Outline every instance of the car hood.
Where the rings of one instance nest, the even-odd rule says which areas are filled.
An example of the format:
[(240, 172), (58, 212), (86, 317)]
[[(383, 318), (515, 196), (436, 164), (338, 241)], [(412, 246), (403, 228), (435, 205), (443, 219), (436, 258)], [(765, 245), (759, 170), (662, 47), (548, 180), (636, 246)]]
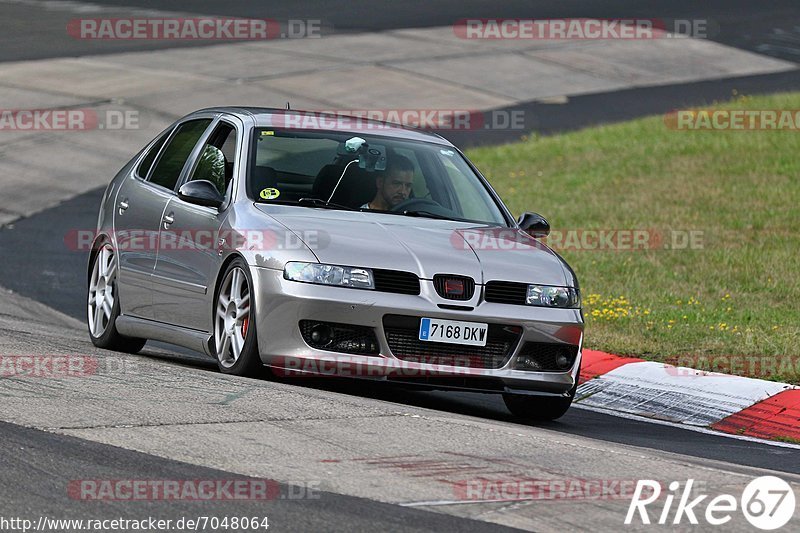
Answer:
[(322, 263), (359, 266), (378, 269), (387, 269), (413, 272), (423, 279), (432, 279), (435, 274), (454, 274), (472, 277), (477, 283), (496, 280), (557, 285), (574, 285), (571, 273), (559, 256), (547, 247), (523, 232), (512, 228), (502, 228), (461, 222), (380, 214), (306, 208), (281, 208), (256, 206), (297, 235), (306, 244)]

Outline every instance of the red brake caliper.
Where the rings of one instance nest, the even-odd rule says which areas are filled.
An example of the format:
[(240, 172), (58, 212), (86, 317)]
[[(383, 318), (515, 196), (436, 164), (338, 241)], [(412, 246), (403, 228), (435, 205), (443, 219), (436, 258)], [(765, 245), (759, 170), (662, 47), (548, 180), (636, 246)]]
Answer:
[(249, 317), (245, 317), (243, 320), (242, 325), (242, 336), (246, 338), (249, 321)]

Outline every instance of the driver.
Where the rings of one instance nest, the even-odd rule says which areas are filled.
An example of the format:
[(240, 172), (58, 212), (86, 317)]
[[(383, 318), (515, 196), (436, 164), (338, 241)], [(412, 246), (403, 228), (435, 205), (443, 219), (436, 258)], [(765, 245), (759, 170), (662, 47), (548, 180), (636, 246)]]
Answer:
[(412, 189), (414, 170), (414, 165), (409, 159), (403, 156), (398, 155), (393, 158), (386, 171), (379, 174), (376, 178), (376, 185), (377, 191), (373, 200), (360, 206), (364, 209), (382, 210), (386, 211), (390, 210), (404, 201), (409, 198)]

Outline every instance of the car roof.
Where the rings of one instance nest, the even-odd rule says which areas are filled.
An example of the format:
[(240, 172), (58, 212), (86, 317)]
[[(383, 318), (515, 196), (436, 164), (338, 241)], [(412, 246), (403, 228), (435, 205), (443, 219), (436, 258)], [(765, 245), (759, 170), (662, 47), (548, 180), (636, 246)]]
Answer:
[[(288, 124), (295, 128), (307, 131), (332, 131), (356, 134), (367, 134), (390, 137), (407, 140), (416, 140), (449, 146), (453, 146), (449, 141), (435, 133), (393, 123), (359, 117), (327, 112), (280, 109), (276, 108), (227, 106), (202, 109), (190, 114), (214, 112), (232, 115), (242, 118), (246, 116), (254, 119), (257, 127), (265, 127), (286, 128)], [(330, 127), (330, 121), (333, 117), (337, 120), (335, 127)]]

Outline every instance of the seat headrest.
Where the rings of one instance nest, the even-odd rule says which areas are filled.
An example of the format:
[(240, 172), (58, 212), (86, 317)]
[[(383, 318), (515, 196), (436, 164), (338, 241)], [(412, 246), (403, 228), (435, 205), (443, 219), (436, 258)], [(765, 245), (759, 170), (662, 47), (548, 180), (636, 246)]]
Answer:
[[(375, 180), (376, 174), (362, 169), (354, 164), (350, 166), (337, 188), (331, 201), (352, 207), (359, 207), (374, 198), (376, 191)], [(345, 167), (331, 164), (323, 167), (319, 172), (312, 188), (312, 195), (316, 198), (327, 200), (333, 191)]]

